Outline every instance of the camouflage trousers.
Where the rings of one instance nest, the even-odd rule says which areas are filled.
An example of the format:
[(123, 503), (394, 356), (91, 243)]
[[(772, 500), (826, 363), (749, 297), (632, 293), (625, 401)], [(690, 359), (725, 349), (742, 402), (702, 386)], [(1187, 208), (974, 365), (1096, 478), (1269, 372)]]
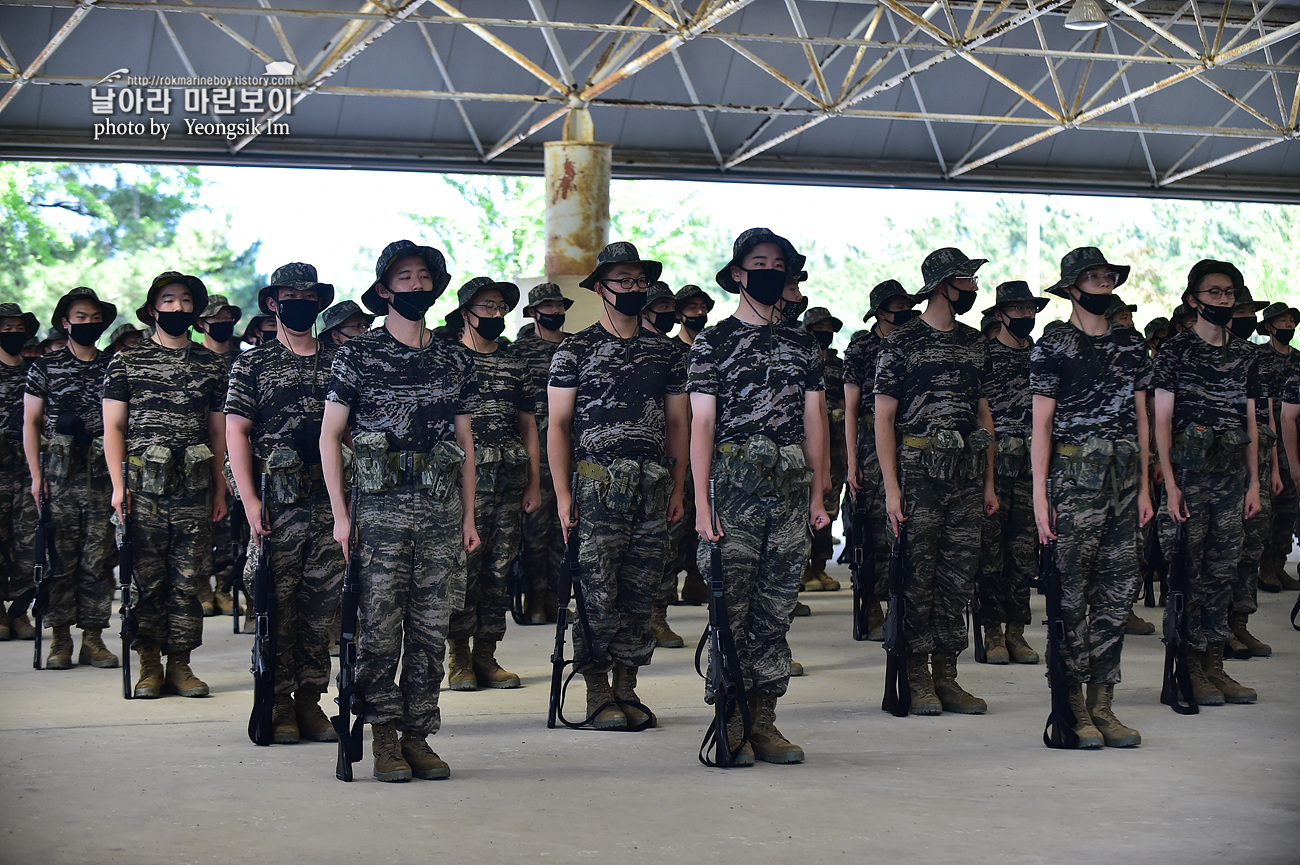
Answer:
[(56, 553), (44, 575), (49, 588), (49, 606), (44, 623), (54, 627), (76, 625), (81, 628), (108, 628), (115, 585), (113, 570), (116, 549), (112, 521), (111, 486), (106, 478), (91, 485), (84, 469), (65, 480), (50, 479), (48, 503)]
[(888, 581), (888, 564), (893, 541), (893, 534), (889, 525), (879, 464), (872, 437), (868, 446), (860, 443), (858, 453), (862, 487), (867, 509), (865, 520), (865, 538), (872, 548), (864, 551), (865, 561), (873, 563), (874, 582), (868, 587), (873, 592), (873, 596), (883, 603), (887, 599)]
[[(1298, 514), (1300, 514), (1300, 498), (1290, 476), (1289, 465), (1284, 449), (1279, 442), (1274, 451), (1278, 456), (1281, 462), (1280, 470), (1283, 483), (1283, 492), (1273, 499), (1272, 508), (1271, 529), (1266, 536), (1263, 554), (1285, 560), (1292, 550)], [(1265, 480), (1266, 475), (1261, 474), (1261, 490), (1270, 482)]]
[(1038, 552), (1037, 528), (1033, 510), (1032, 475), (1024, 474), (1014, 477), (997, 473), (995, 477), (995, 486), (1000, 508), (993, 516), (984, 516), (980, 564), (976, 588), (981, 609), (978, 624), (1031, 624), (1029, 581), (1036, 575)]
[[(1195, 651), (1204, 651), (1207, 644), (1228, 642), (1234, 636), (1228, 624), (1228, 613), (1240, 562), (1244, 531), (1243, 509), (1245, 490), (1244, 473), (1238, 465), (1231, 471), (1212, 473), (1187, 473), (1181, 490), (1189, 517), (1186, 523), (1187, 594), (1185, 607), (1188, 626), (1188, 646)], [(1175, 523), (1165, 510), (1160, 513), (1159, 531), (1162, 547), (1172, 561), (1174, 554)]]
[[(746, 690), (752, 695), (759, 692), (779, 697), (786, 693), (792, 654), (786, 637), (797, 598), (800, 577), (810, 552), (809, 511), (809, 488), (797, 487), (782, 495), (762, 496), (745, 493), (738, 484), (729, 481), (723, 463), (715, 459), (716, 511), (724, 535), (720, 541), (725, 601)], [(709, 544), (700, 543), (697, 563), (708, 579), (712, 552)], [(706, 702), (712, 702), (706, 679)]]
[[(831, 489), (823, 495), (823, 505), (831, 521), (827, 526), (813, 533), (810, 554), (813, 563), (824, 567), (825, 563), (831, 559), (834, 553), (833, 532), (833, 524), (839, 516), (840, 506), (846, 483), (846, 468), (842, 459), (832, 458), (830, 479)], [(835, 454), (834, 447), (831, 454)]]
[(160, 645), (164, 654), (194, 650), (201, 645), (203, 616), (198, 594), (200, 572), (211, 550), (211, 491), (203, 490), (156, 497), (133, 491), (130, 519), (135, 555), (135, 572), (133, 606), (138, 622), (138, 630), (132, 649), (147, 643)]
[[(277, 654), (275, 670), (275, 693), (280, 696), (299, 694), (318, 696), (328, 690), (331, 670), (328, 630), (339, 602), (345, 564), (342, 549), (332, 536), (333, 520), (329, 498), (323, 489), (310, 497), (291, 504), (267, 504), (271, 535), (262, 542), (267, 545), (277, 604)], [(250, 541), (244, 579), (251, 595), (258, 554), (255, 541)]]
[(1233, 582), (1229, 612), (1251, 614), (1257, 612), (1257, 592), (1260, 562), (1273, 525), (1273, 502), (1270, 461), (1266, 452), (1260, 462), (1260, 493), (1261, 511), (1249, 520), (1244, 520), (1242, 548), (1236, 576)]
[[(212, 550), (203, 572), (203, 579), (212, 579), (216, 591), (221, 591), (229, 584), (235, 565), (233, 553), (232, 514), (228, 512), (220, 520), (212, 524)], [(228, 502), (231, 497), (228, 492)], [(332, 530), (327, 534), (332, 535)]]
[(11, 600), (33, 586), (33, 538), (37, 517), (37, 507), (30, 493), (31, 483), (26, 462), (16, 451), (12, 457), (4, 457), (8, 464), (0, 468), (0, 588), (0, 600)]
[(564, 553), (564, 542), (556, 504), (556, 498), (552, 479), (544, 455), (541, 464), (540, 490), (541, 495), (538, 507), (531, 513), (523, 515), (523, 532), (521, 552), (523, 569), (533, 593), (537, 594), (555, 590)]
[(467, 556), (467, 580), (464, 606), (452, 612), (448, 634), (451, 639), (463, 640), (473, 636), (477, 641), (498, 642), (505, 636), (506, 615), (511, 603), (507, 588), (507, 576), (515, 556), (520, 553), (522, 501), (528, 482), (528, 466), (494, 462), (477, 466), (475, 518), (481, 545)]
[(467, 562), (463, 548), (461, 503), (455, 490), (448, 499), (437, 499), (431, 491), (406, 486), (382, 493), (359, 495), (357, 513), (360, 543), (360, 588), (357, 681), (366, 703), (364, 718), (368, 724), (393, 724), (418, 736), (439, 730), (441, 723), (438, 702), (450, 611), (464, 607)]
[[(661, 592), (665, 559), (669, 545), (666, 509), (650, 508), (643, 497), (632, 510), (617, 511), (607, 506), (598, 481), (580, 477), (577, 490), (579, 547), (579, 573), (576, 578), (582, 588), (582, 608), (576, 620), (573, 642), (575, 669), (585, 672), (608, 671), (613, 664), (634, 667), (649, 665), (656, 642), (649, 624), (654, 598)], [(666, 481), (663, 498), (667, 496)]]
[(693, 492), (693, 481), (688, 467), (684, 483), (686, 494), (683, 498), (683, 516), (679, 521), (668, 525), (668, 551), (666, 557), (661, 593), (658, 599), (661, 603), (672, 602), (677, 596), (678, 574), (685, 570), (688, 574), (699, 574), (696, 562), (699, 538), (695, 528), (696, 510)]

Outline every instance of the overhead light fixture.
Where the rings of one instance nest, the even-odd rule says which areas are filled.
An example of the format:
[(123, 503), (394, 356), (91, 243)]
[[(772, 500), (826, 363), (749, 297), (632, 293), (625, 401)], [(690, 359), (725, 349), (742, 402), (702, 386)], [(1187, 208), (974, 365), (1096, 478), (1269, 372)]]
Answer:
[(1086, 31), (1100, 29), (1108, 26), (1108, 19), (1104, 11), (1096, 0), (1075, 0), (1063, 25), (1068, 29), (1079, 31)]

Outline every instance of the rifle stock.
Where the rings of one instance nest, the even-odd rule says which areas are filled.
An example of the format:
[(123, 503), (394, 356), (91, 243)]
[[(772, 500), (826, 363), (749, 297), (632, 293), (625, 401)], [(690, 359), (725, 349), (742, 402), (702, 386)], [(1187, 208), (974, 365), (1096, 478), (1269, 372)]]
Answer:
[(241, 633), (241, 592), (245, 591), (243, 573), (247, 563), (249, 538), (250, 531), (248, 527), (246, 513), (242, 500), (235, 497), (231, 510), (232, 558), (232, 570), (229, 580), (223, 588), (231, 595), (233, 604), (233, 633), (237, 634)]
[(332, 718), (331, 722), (338, 736), (338, 753), (335, 777), (348, 783), (353, 779), (352, 764), (360, 761), (362, 754), (364, 700), (359, 690), (356, 678), (358, 654), (357, 640), (358, 636), (360, 580), (359, 528), (357, 524), (357, 491), (355, 487), (351, 490), (350, 509), (350, 530), (348, 548), (348, 558), (341, 594), (339, 653), (340, 670), (337, 677), (339, 714)]
[[(548, 706), (547, 727), (554, 730), (558, 722), (562, 723), (562, 708), (564, 685), (564, 671), (568, 663), (564, 657), (565, 634), (568, 626), (568, 608), (579, 567), (578, 558), (579, 548), (577, 524), (568, 529), (564, 558), (558, 575), (555, 641), (551, 657), (552, 669)], [(570, 522), (574, 521), (577, 515), (576, 507), (578, 475), (575, 470), (571, 475), (570, 496)]]
[[(250, 670), (254, 677), (254, 693), (248, 728), (249, 739), (256, 745), (267, 746), (273, 741), (272, 718), (275, 696), (275, 671), (278, 637), (278, 608), (269, 545), (269, 536), (262, 536), (258, 542), (258, 555), (254, 577), (253, 605), (256, 624), (252, 652), (252, 663)], [(268, 475), (264, 473), (261, 477), (261, 506), (260, 523), (263, 529), (267, 529), (266, 502)]]
[[(1069, 703), (1069, 690), (1063, 652), (1066, 628), (1062, 610), (1062, 587), (1057, 554), (1057, 541), (1050, 540), (1040, 549), (1039, 586), (1045, 597), (1047, 609), (1047, 666), (1050, 694), (1050, 710), (1043, 734), (1043, 740), (1046, 747), (1054, 749), (1077, 749), (1079, 744), (1078, 736), (1074, 729), (1077, 721)], [(1052, 483), (1050, 479), (1046, 482), (1049, 516), (1054, 532)]]
[[(1185, 521), (1175, 521), (1174, 548), (1170, 557), (1167, 576), (1168, 590), (1162, 625), (1162, 638), (1166, 646), (1160, 702), (1169, 706), (1177, 713), (1185, 715), (1198, 714), (1199, 707), (1195, 700), (1188, 666), (1186, 596), (1188, 589), (1187, 556), (1187, 530)], [(1180, 491), (1185, 489), (1186, 471), (1182, 470), (1178, 481)]]
[(875, 565), (874, 546), (871, 542), (867, 524), (866, 491), (860, 488), (853, 498), (851, 551), (850, 566), (853, 603), (852, 636), (855, 641), (869, 640), (868, 614), (874, 600)]
[(121, 529), (122, 535), (119, 545), (119, 555), (118, 582), (121, 593), (121, 624), (120, 635), (122, 642), (123, 695), (125, 699), (133, 699), (130, 650), (138, 626), (132, 604), (131, 589), (134, 573), (134, 543), (131, 525), (131, 503), (127, 485), (128, 465), (124, 459), (122, 466), (122, 481), (123, 497)]
[[(897, 717), (904, 717), (909, 714), (911, 706), (910, 688), (906, 670), (907, 656), (905, 630), (905, 606), (907, 542), (907, 530), (905, 521), (900, 521), (890, 553), (888, 589), (889, 606), (884, 627), (884, 645), (887, 655), (885, 677), (885, 688), (881, 709)], [(900, 495), (906, 515), (905, 471), (900, 473)]]
[(43, 633), (43, 620), (48, 609), (49, 588), (45, 578), (53, 536), (48, 499), (45, 487), (46, 482), (45, 473), (46, 457), (43, 452), (39, 457), (39, 505), (38, 518), (34, 534), (33, 553), (34, 551), (32, 615), (35, 633), (34, 642), (33, 668), (38, 670), (42, 669)]
[[(744, 686), (743, 674), (731, 629), (725, 594), (725, 578), (720, 541), (710, 541), (709, 606), (709, 622), (700, 647), (708, 646), (709, 662), (707, 676), (713, 699), (714, 717), (704, 736), (698, 756), (701, 763), (709, 767), (728, 768), (736, 766), (739, 753), (749, 739), (753, 723)], [(714, 478), (709, 479), (710, 526), (716, 532), (719, 528), (716, 511)], [(743, 732), (740, 741), (731, 743), (728, 732), (729, 721), (738, 712), (740, 716)], [(699, 669), (700, 652), (697, 648), (696, 664)]]

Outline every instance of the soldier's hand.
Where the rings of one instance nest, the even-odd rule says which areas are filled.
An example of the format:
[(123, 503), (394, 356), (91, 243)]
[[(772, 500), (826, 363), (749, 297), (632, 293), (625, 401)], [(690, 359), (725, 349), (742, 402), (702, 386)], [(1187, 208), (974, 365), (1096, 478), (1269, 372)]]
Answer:
[(347, 561), (350, 553), (349, 545), (351, 528), (351, 523), (350, 516), (337, 516), (334, 521), (333, 537), (335, 541), (339, 543), (342, 548), (345, 561)]
[(1139, 493), (1137, 502), (1139, 527), (1143, 527), (1154, 518), (1155, 513), (1149, 493)]
[(131, 491), (123, 489), (112, 494), (112, 507), (117, 512), (119, 521), (125, 526), (125, 514), (130, 512), (132, 504), (131, 499)]
[(1000, 509), (1000, 503), (994, 491), (986, 490), (984, 494), (984, 513), (990, 517)]
[(43, 484), (39, 478), (34, 478), (31, 487), (31, 493), (38, 506), (43, 492), (48, 498), (49, 492), (49, 487), (48, 480), (45, 480)]
[(557, 489), (557, 508), (564, 541), (568, 542), (569, 531), (578, 525), (578, 517), (571, 493), (567, 496), (563, 496)]
[(525, 492), (522, 504), (524, 513), (530, 514), (538, 508), (541, 499), (540, 488), (536, 485), (531, 485)]
[(470, 519), (466, 520), (463, 526), (463, 547), (466, 552), (472, 552), (481, 546), (481, 540), (471, 517)]
[(710, 525), (710, 518), (709, 514), (703, 511), (697, 511), (696, 530), (701, 539), (707, 542), (718, 542), (724, 535), (720, 525), (714, 526)]
[(1253, 488), (1248, 490), (1245, 497), (1244, 512), (1245, 519), (1249, 519), (1259, 513), (1261, 509), (1260, 495), (1257, 488)]
[(667, 514), (667, 519), (670, 524), (675, 524), (681, 520), (684, 515), (684, 510), (683, 498), (681, 494), (675, 492), (670, 497)]
[(831, 521), (821, 500), (815, 501), (810, 509), (810, 525), (815, 532), (830, 525)]
[(1166, 501), (1167, 511), (1172, 519), (1177, 522), (1185, 522), (1189, 516), (1181, 490), (1173, 483), (1167, 483), (1166, 488)]
[(1272, 495), (1276, 497), (1282, 493), (1284, 489), (1284, 484), (1280, 472), (1275, 468), (1272, 475), (1271, 489)]
[(896, 489), (886, 492), (886, 509), (891, 529), (894, 535), (898, 536), (900, 524), (908, 519), (905, 510), (905, 504), (899, 491)]
[(245, 498), (245, 515), (250, 528), (252, 538), (256, 539), (270, 534), (269, 528), (264, 526), (261, 519), (262, 505), (260, 500), (254, 496)]
[(850, 465), (846, 473), (846, 481), (854, 495), (858, 493), (861, 485), (859, 468), (855, 465)]
[(1054, 509), (1050, 508), (1045, 501), (1041, 502), (1036, 501), (1034, 510), (1040, 543), (1045, 544), (1051, 541), (1055, 541), (1058, 537), (1054, 530), (1056, 513)]

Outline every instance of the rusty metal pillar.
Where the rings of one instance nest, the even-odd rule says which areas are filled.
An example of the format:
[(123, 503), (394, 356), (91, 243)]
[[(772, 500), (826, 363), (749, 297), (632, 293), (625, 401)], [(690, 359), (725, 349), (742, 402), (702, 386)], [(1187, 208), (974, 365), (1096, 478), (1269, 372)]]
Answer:
[(544, 144), (545, 190), (546, 273), (549, 280), (558, 284), (576, 304), (569, 310), (566, 330), (573, 332), (595, 321), (601, 315), (602, 303), (593, 293), (579, 287), (578, 283), (589, 274), (600, 251), (608, 241), (612, 145), (594, 141), (591, 118), (587, 108), (573, 107), (564, 122), (563, 139)]

